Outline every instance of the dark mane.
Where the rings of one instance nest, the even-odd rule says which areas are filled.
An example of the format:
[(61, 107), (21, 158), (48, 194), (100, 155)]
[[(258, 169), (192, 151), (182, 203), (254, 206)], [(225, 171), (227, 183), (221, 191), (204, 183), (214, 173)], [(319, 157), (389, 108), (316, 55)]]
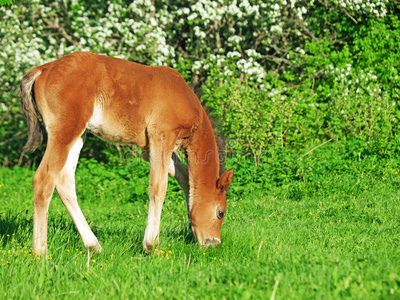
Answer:
[(191, 88), (200, 101), (211, 123), (214, 133), (216, 140), (219, 155), (220, 163), (219, 162), (220, 172), (219, 170), (220, 176), (225, 170), (225, 165), (227, 153), (226, 150), (227, 141), (227, 137), (223, 134), (222, 130), (222, 126), (219, 121), (213, 115), (213, 109), (206, 106), (207, 100), (202, 100), (203, 90), (201, 87), (198, 76), (192, 79)]
[(222, 127), (220, 124), (212, 114), (213, 110), (211, 108), (207, 107), (206, 107), (204, 103), (202, 103), (204, 109), (211, 123), (214, 133), (218, 150), (219, 156), (219, 165), (220, 169), (219, 171), (220, 175), (225, 172), (225, 168), (226, 156), (227, 155), (226, 150), (227, 138), (223, 134), (221, 128)]

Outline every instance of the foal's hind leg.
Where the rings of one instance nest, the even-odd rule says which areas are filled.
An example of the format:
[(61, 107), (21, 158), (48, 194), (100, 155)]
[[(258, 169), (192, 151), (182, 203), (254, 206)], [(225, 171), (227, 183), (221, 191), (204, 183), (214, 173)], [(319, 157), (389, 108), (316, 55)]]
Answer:
[(33, 178), (34, 202), (33, 225), (33, 249), (36, 254), (45, 254), (47, 251), (47, 235), (48, 209), (58, 176), (66, 161), (68, 156), (68, 145), (58, 143), (55, 139), (50, 136), (44, 156)]
[(75, 143), (69, 152), (67, 160), (56, 181), (56, 189), (61, 199), (78, 230), (82, 238), (85, 248), (93, 250), (95, 252), (101, 252), (102, 249), (97, 239), (90, 228), (78, 204), (75, 187), (75, 173), (80, 151), (83, 145), (83, 141), (81, 136)]

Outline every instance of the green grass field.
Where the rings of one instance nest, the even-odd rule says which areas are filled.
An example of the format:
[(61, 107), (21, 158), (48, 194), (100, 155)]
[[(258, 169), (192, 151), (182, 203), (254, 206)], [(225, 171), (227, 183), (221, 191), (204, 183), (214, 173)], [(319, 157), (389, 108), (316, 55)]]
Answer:
[(20, 298), (51, 299), (55, 297), (89, 299), (123, 298), (212, 299), (302, 299), (312, 298), (335, 299), (341, 298), (388, 299), (400, 298), (400, 168), (396, 161), (372, 158), (363, 160), (352, 159), (314, 163), (312, 168), (306, 169), (307, 161), (303, 163), (302, 176), (296, 179), (285, 173), (274, 173), (276, 177), (289, 178), (278, 183), (259, 183), (259, 178), (240, 172), (240, 164), (229, 196), (228, 211), (222, 230), (222, 243), (218, 248), (200, 249), (188, 229), (183, 195), (172, 180), (163, 209), (159, 246), (148, 256), (141, 247), (147, 217), (147, 166), (141, 162), (135, 162), (120, 168), (84, 160), (77, 168), (77, 192), (82, 210), (103, 248), (103, 252), (89, 257), (71, 220), (57, 195), (53, 197), (49, 214), (49, 257), (34, 257), (31, 248), (33, 200), (31, 182), (33, 171), (24, 168), (0, 169), (0, 299)]

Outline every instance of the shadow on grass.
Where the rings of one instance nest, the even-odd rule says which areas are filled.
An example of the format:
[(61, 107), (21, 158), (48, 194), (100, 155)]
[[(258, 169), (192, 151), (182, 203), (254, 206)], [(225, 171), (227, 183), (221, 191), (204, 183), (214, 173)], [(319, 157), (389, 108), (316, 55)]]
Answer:
[(192, 231), (187, 226), (181, 227), (183, 226), (177, 226), (172, 230), (168, 232), (168, 236), (173, 239), (179, 240), (183, 240), (185, 244), (195, 244), (198, 242), (197, 241)]
[(11, 236), (19, 231), (24, 228), (32, 228), (32, 217), (27, 209), (14, 214), (7, 212), (1, 215), (0, 216), (0, 229), (1, 245), (4, 246), (7, 244), (7, 235)]
[[(120, 245), (125, 245), (121, 248), (125, 248), (122, 253), (128, 252), (135, 255), (140, 254), (144, 256), (149, 255), (143, 248), (142, 244), (144, 236), (144, 228), (136, 226), (134, 228), (127, 230), (116, 228), (92, 228), (94, 234), (98, 237), (101, 244), (104, 245), (103, 250), (109, 251), (105, 248), (112, 247), (117, 244)], [(197, 242), (191, 230), (186, 227), (183, 228), (179, 226), (172, 228), (170, 227), (163, 230), (159, 245), (155, 245), (150, 253), (153, 253), (154, 249), (166, 247), (166, 239), (170, 240), (183, 242), (186, 245), (196, 245)]]
[[(107, 218), (100, 218), (92, 222), (88, 220), (91, 229), (103, 248), (102, 254), (118, 253), (122, 254), (127, 252), (135, 255), (139, 254), (146, 255), (142, 245), (145, 231), (144, 224), (132, 224), (131, 220), (115, 221), (113, 222)], [(52, 246), (63, 247), (69, 249), (72, 247), (83, 248), (83, 244), (80, 235), (72, 221), (68, 215), (49, 217), (48, 230), (48, 239), (52, 242)], [(160, 240), (161, 246), (165, 246), (166, 239), (177, 241), (186, 245), (195, 245), (197, 242), (192, 232), (185, 223), (174, 226), (170, 224), (164, 224), (161, 229), (162, 233)], [(15, 227), (19, 227), (18, 223)]]

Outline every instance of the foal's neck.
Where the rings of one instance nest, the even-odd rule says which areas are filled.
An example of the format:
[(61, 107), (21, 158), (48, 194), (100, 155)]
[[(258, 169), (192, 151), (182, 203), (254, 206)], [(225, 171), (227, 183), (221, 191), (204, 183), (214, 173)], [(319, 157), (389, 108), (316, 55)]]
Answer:
[(209, 192), (215, 190), (216, 184), (220, 174), (220, 165), (218, 149), (213, 129), (210, 121), (206, 113), (204, 111), (202, 125), (195, 131), (191, 145), (187, 148), (189, 178), (191, 194), (195, 195), (199, 193), (204, 194), (203, 192)]

